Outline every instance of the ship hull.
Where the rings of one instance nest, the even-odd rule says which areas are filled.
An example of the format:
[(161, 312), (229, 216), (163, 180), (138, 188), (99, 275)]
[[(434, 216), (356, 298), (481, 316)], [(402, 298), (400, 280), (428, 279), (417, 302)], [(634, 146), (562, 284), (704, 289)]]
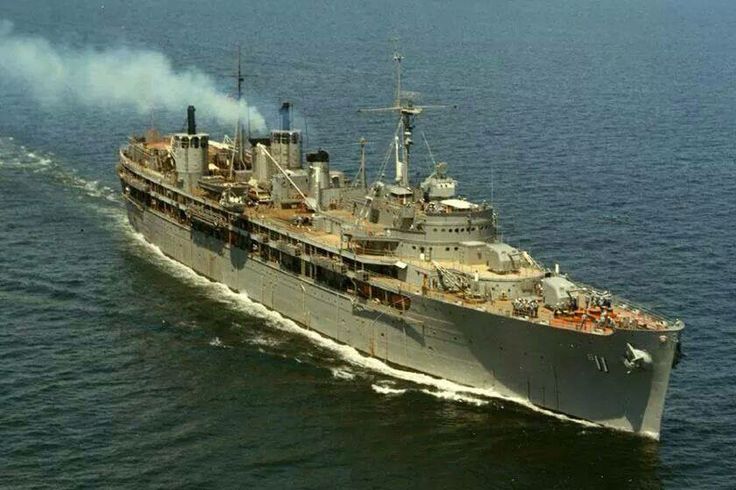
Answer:
[[(611, 335), (599, 335), (541, 325), (445, 302), (419, 295), (411, 295), (411, 309), (403, 312), (361, 300), (280, 268), (278, 264), (262, 261), (243, 250), (191, 229), (152, 210), (127, 201), (130, 225), (167, 256), (200, 274), (240, 292), (302, 325), (383, 361), (472, 387), (492, 390), (500, 395), (604, 426), (658, 438), (668, 382), (680, 331), (615, 330)], [(653, 358), (650, 366), (632, 370), (623, 363), (628, 345), (647, 352)]]

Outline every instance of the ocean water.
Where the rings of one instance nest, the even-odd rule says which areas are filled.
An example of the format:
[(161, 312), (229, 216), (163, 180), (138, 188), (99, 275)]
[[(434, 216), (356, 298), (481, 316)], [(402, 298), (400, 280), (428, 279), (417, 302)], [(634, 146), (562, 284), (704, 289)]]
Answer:
[[(235, 48), (242, 44), (248, 97), (271, 124), (281, 100), (292, 100), (310, 148), (328, 148), (336, 167), (356, 171), (360, 136), (368, 138), (369, 176), (377, 176), (395, 124), (390, 118), (356, 113), (359, 108), (391, 104), (394, 43), (405, 53), (403, 83), (426, 103), (445, 103), (457, 108), (424, 113), (418, 124), (437, 159), (447, 161), (465, 196), (493, 202), (499, 210), (505, 238), (548, 264), (558, 263), (575, 278), (607, 288), (685, 321), (684, 359), (673, 373), (659, 442), (575, 423), (448, 383), (395, 370), (306, 331), (262, 307), (169, 261), (128, 228), (115, 177), (116, 150), (130, 134), (154, 125), (163, 130), (180, 129), (186, 109), (141, 111), (124, 103), (93, 104), (71, 97), (49, 97), (0, 69), (0, 488), (146, 487), (295, 488), (730, 488), (736, 471), (736, 324), (731, 313), (736, 292), (736, 149), (736, 4), (727, 0), (590, 1), (544, 2), (540, 0), (251, 3), (223, 0), (202, 4), (169, 0), (49, 2), (0, 0), (0, 17), (14, 24), (11, 36), (48, 40), (48, 51), (81, 54), (122, 47), (159, 52), (172, 61), (174, 71), (196, 69), (211, 76), (218, 90), (232, 93)], [(430, 159), (420, 135), (412, 178), (428, 172)], [(200, 110), (200, 126), (217, 135), (232, 131)], [(39, 84), (53, 80), (59, 71), (33, 71)]]

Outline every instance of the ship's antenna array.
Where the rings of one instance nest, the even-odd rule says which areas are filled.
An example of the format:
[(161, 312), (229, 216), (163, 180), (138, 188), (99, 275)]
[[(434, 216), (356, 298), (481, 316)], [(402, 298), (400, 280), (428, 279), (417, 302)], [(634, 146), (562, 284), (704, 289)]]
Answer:
[(354, 187), (365, 189), (367, 187), (366, 170), (365, 147), (368, 142), (364, 137), (361, 137), (358, 143), (360, 146), (360, 164), (358, 172), (354, 181)]
[(409, 169), (415, 119), (424, 109), (447, 108), (443, 105), (415, 105), (411, 99), (402, 100), (401, 81), (401, 63), (404, 56), (396, 50), (393, 57), (396, 67), (396, 98), (393, 106), (381, 108), (359, 109), (359, 112), (399, 112), (399, 127), (401, 134), (394, 135), (395, 165), (395, 184), (406, 188), (410, 187), (409, 178)]
[(397, 107), (401, 106), (401, 63), (403, 56), (400, 52), (396, 51), (394, 54), (393, 59), (396, 64), (396, 91), (395, 106)]
[(381, 165), (379, 169), (377, 182), (382, 182), (385, 177), (385, 172), (389, 159), (390, 161), (392, 150), (393, 152), (396, 136), (401, 128), (401, 121), (399, 121), (394, 132), (394, 138), (392, 138), (387, 148), (385, 156)]
[[(239, 109), (238, 112), (235, 127), (235, 137), (234, 135), (232, 154), (228, 165), (229, 177), (232, 181), (233, 177), (236, 157), (241, 163), (243, 160), (243, 135), (242, 124)], [(241, 67), (241, 46), (238, 44), (237, 51), (237, 70), (235, 75), (237, 88), (236, 97), (238, 108), (240, 108), (240, 105), (242, 97), (242, 87), (244, 80)]]
[(237, 99), (239, 102), (242, 98), (242, 89), (244, 78), (242, 75), (242, 58), (241, 47), (242, 46), (238, 45), (238, 52), (237, 83)]
[[(242, 70), (241, 46), (239, 44), (238, 49), (237, 86), (237, 94), (238, 102), (245, 101), (246, 107), (246, 121), (245, 134), (248, 139), (251, 135), (251, 114), (250, 103), (247, 96), (245, 82), (246, 76)], [(248, 75), (247, 77), (252, 77), (252, 75)]]

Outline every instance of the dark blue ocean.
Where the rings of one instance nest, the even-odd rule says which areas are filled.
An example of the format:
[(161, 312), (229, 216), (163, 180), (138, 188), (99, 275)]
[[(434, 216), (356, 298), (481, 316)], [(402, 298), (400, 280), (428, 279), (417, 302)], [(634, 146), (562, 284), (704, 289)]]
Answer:
[[(77, 0), (0, 0), (0, 299), (0, 488), (618, 488), (734, 488), (736, 471), (736, 253), (736, 3), (731, 0), (645, 0), (271, 1)], [(164, 131), (181, 129), (185, 109), (133, 107), (116, 87), (128, 65), (107, 66), (101, 94), (72, 87), (80, 64), (65, 65), (65, 56), (95, 56), (125, 47), (133, 53), (154, 52), (171, 61), (173, 74), (195, 71), (206, 75), (221, 94), (233, 94), (236, 45), (242, 44), (247, 96), (271, 125), (281, 100), (292, 100), (310, 148), (328, 148), (334, 165), (352, 174), (357, 168), (360, 136), (368, 138), (369, 176), (376, 177), (395, 127), (392, 118), (357, 113), (358, 108), (390, 105), (393, 95), (392, 53), (397, 45), (404, 54), (404, 88), (418, 93), (422, 103), (456, 106), (423, 114), (418, 123), (437, 159), (447, 161), (465, 196), (497, 205), (505, 239), (580, 280), (609, 289), (686, 322), (683, 362), (673, 372), (659, 442), (561, 420), (503, 401), (469, 396), (451, 386), (396, 372), (307, 332), (263, 308), (170, 262), (136, 236), (127, 225), (115, 175), (116, 151), (129, 135), (154, 125)], [(219, 136), (233, 130), (199, 107), (199, 127)], [(424, 176), (431, 164), (420, 136), (412, 178)], [(40, 51), (7, 51), (19, 38), (45, 47)], [(141, 97), (166, 98), (169, 88), (137, 87)]]

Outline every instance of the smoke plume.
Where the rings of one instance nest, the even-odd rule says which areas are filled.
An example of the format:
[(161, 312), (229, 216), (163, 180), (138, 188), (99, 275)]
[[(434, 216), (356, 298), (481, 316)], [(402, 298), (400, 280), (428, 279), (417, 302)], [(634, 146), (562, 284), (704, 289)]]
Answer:
[(39, 37), (24, 36), (14, 33), (12, 23), (0, 19), (0, 77), (23, 85), (35, 99), (44, 104), (59, 104), (69, 102), (94, 107), (130, 107), (145, 115), (154, 108), (183, 112), (188, 104), (194, 104), (202, 116), (212, 118), (223, 124), (234, 124), (238, 117), (250, 117), (250, 125), (255, 131), (266, 127), (261, 114), (253, 107), (248, 110), (244, 101), (238, 101), (219, 92), (211, 78), (196, 69), (176, 71), (169, 59), (159, 52), (121, 48), (103, 50), (60, 48)]

